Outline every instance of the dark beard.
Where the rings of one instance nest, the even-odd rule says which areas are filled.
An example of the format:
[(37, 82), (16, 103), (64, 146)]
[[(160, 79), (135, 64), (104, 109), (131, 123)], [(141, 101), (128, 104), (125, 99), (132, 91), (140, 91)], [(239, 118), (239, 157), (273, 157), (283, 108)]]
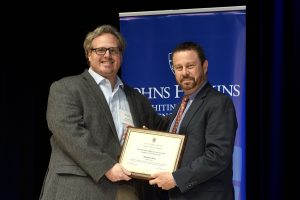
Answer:
[[(188, 90), (192, 89), (197, 86), (195, 79), (191, 77), (183, 77), (180, 81), (179, 85), (180, 85), (183, 90)], [(190, 85), (189, 83), (188, 85), (181, 83), (184, 81), (187, 80), (192, 81)]]

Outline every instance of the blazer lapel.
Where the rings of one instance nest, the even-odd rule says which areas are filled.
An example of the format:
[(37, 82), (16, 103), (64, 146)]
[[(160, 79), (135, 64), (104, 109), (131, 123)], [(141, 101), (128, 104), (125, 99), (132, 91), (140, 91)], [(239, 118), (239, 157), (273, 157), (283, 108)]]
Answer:
[(90, 98), (94, 98), (94, 99), (99, 107), (99, 110), (104, 112), (107, 120), (112, 129), (113, 133), (113, 134), (118, 141), (119, 141), (118, 136), (116, 129), (111, 112), (107, 104), (105, 97), (103, 93), (92, 77), (86, 69), (82, 74), (82, 76), (86, 84), (86, 86), (90, 92), (91, 93)]
[(137, 103), (136, 104), (135, 99), (132, 92), (131, 92), (129, 88), (125, 83), (124, 86), (124, 90), (129, 106), (132, 117), (133, 123), (135, 127), (139, 127), (143, 126), (141, 125), (142, 123), (140, 119), (141, 119), (141, 118), (137, 112), (138, 108), (136, 107)]
[(201, 106), (203, 103), (208, 91), (209, 91), (210, 87), (210, 85), (208, 82), (200, 91), (196, 96), (194, 100), (190, 106), (188, 112), (187, 112), (182, 120), (179, 131), (179, 133), (186, 134), (186, 130), (188, 125), (195, 114), (200, 108), (201, 110)]

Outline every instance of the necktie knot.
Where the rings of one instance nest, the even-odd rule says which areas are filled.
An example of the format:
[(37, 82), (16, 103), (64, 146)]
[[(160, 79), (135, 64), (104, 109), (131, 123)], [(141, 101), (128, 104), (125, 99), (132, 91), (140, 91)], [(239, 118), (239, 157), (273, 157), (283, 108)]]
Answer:
[(182, 100), (184, 102), (188, 102), (189, 98), (189, 95), (185, 95)]

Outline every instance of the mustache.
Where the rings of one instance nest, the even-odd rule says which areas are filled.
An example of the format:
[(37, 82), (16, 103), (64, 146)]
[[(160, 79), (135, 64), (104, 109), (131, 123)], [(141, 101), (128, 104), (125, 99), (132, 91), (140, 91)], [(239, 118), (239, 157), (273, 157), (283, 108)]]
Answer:
[(195, 81), (194, 80), (194, 78), (193, 77), (185, 76), (187, 77), (182, 77), (180, 80), (180, 82), (187, 80)]

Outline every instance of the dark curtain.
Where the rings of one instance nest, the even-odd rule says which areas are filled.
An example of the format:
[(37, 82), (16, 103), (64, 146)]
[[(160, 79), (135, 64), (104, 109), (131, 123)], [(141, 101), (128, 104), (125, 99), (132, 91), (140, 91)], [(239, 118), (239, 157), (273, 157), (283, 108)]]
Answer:
[(247, 199), (269, 199), (273, 200), (288, 199), (288, 196), (296, 192), (294, 184), (291, 182), (297, 174), (295, 170), (296, 150), (295, 141), (296, 143), (297, 128), (299, 105), (299, 97), (298, 93), (300, 88), (299, 79), (299, 60), (297, 57), (299, 52), (299, 8), (299, 1), (290, 1), (277, 0), (273, 1), (249, 1), (247, 8), (247, 137), (247, 162), (246, 166), (247, 170)]

